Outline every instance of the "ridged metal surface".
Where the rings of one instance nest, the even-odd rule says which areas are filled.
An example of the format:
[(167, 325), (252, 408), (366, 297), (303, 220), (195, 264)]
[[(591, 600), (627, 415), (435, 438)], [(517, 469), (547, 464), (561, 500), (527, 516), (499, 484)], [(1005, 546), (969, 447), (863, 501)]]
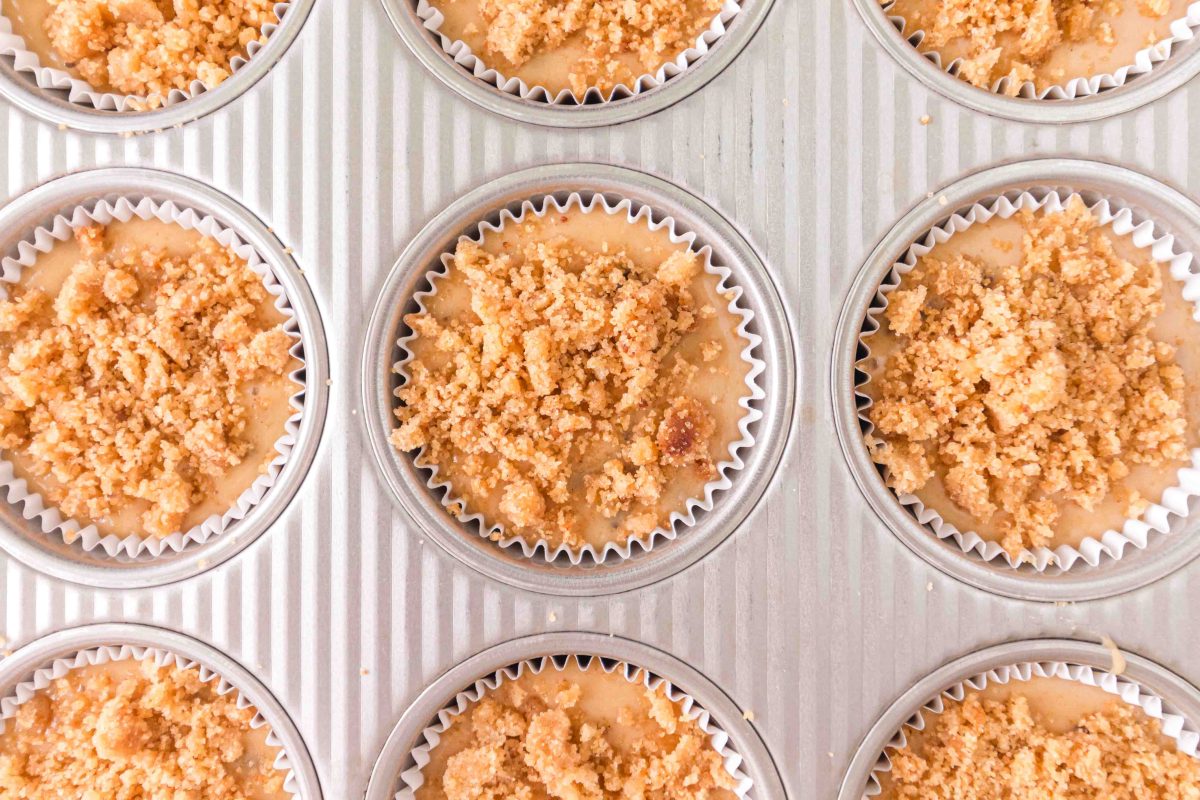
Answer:
[[(393, 724), (421, 689), (454, 663), (496, 642), (551, 629), (611, 632), (664, 649), (707, 675), (753, 715), (793, 798), (831, 798), (858, 742), (885, 706), (926, 673), (969, 650), (1005, 640), (1050, 635), (1096, 639), (1102, 634), (1200, 682), (1200, 637), (1187, 635), (1200, 598), (1200, 562), (1147, 589), (1109, 600), (1062, 607), (999, 599), (945, 578), (897, 542), (863, 501), (838, 451), (829, 405), (828, 370), (836, 313), (865, 255), (904, 210), (938, 187), (982, 166), (1037, 154), (1087, 156), (1135, 167), (1191, 194), (1200, 187), (1200, 160), (1192, 160), (1188, 118), (1200, 95), (1196, 82), (1136, 113), (1068, 129), (1006, 122), (958, 108), (920, 85), (877, 47), (847, 0), (778, 0), (762, 29), (734, 64), (699, 93), (649, 119), (596, 131), (556, 131), (490, 117), (421, 71), (374, 0), (319, 0), (297, 42), (250, 94), (182, 130), (127, 139), (68, 133), (0, 105), (0, 191), (8, 198), (54, 175), (91, 165), (130, 164), (174, 169), (209, 182), (260, 215), (295, 252), (321, 307), (333, 364), (330, 411), (312, 475), (279, 524), (231, 562), (188, 582), (149, 592), (93, 591), (52, 582), (8, 560), (0, 568), (0, 629), (11, 647), (54, 629), (91, 620), (130, 620), (173, 627), (217, 646), (254, 671), (282, 701), (306, 738), (329, 798), (360, 797), (375, 757)], [(661, 584), (625, 596), (565, 600), (515, 592), (478, 576), (419, 539), (389, 500), (368, 458), (354, 404), (363, 322), (388, 267), (425, 221), (469, 189), (518, 167), (570, 160), (606, 161), (656, 173), (711, 201), (759, 248), (797, 322), (800, 372), (796, 433), (769, 494), (739, 532), (702, 562)]]

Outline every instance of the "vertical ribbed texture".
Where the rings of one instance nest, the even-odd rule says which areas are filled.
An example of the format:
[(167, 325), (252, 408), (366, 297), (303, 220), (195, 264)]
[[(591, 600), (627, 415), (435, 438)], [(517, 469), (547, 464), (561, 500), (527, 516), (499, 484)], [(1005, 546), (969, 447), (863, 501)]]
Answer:
[[(277, 526), (231, 563), (181, 585), (141, 593), (101, 592), (59, 584), (0, 557), (0, 629), (11, 647), (54, 629), (96, 620), (142, 621), (175, 628), (223, 648), (263, 678), (296, 720), (314, 756), (328, 798), (357, 797), (389, 729), (423, 686), (460, 659), (499, 641), (544, 630), (583, 629), (628, 636), (665, 649), (708, 674), (753, 715), (794, 798), (831, 798), (856, 744), (883, 707), (917, 678), (955, 656), (1000, 640), (1052, 634), (1097, 639), (1101, 633), (1196, 680), (1200, 640), (1183, 634), (1200, 599), (1199, 564), (1139, 593), (1103, 602), (1061, 607), (1000, 600), (947, 580), (906, 551), (869, 512), (847, 474), (831, 425), (827, 375), (834, 318), (862, 258), (904, 210), (950, 181), (987, 165), (1031, 155), (1088, 155), (1139, 168), (1184, 190), (1200, 185), (1200, 166), (1190, 158), (1189, 110), (1197, 85), (1117, 120), (1067, 128), (1023, 126), (960, 109), (920, 85), (877, 49), (846, 0), (779, 0), (761, 32), (732, 66), (699, 93), (654, 117), (608, 130), (573, 132), (522, 126), (476, 109), (420, 69), (373, 0), (320, 0), (291, 51), (251, 93), (206, 120), (162, 134), (126, 139), (65, 133), (0, 105), (0, 186), (7, 198), (63, 172), (99, 165), (148, 165), (195, 175), (240, 200), (272, 226), (312, 282), (328, 336), (332, 367), (331, 404), (320, 453), (300, 494)], [(355, 397), (363, 323), (379, 285), (404, 244), (434, 214), (470, 188), (521, 167), (570, 159), (617, 163), (659, 174), (704, 197), (731, 218), (769, 262), (796, 325), (800, 369), (795, 440), (765, 501), (727, 544), (681, 576), (637, 593), (595, 600), (566, 600), (516, 593), (459, 567), (409, 527), (384, 490), (366, 454)]]

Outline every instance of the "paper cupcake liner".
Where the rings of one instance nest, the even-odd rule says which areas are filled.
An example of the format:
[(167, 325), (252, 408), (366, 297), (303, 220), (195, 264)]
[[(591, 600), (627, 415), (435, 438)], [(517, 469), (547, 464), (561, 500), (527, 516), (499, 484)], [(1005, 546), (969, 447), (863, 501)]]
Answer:
[(914, 712), (886, 745), (869, 777), (863, 794), (864, 798), (875, 797), (882, 792), (881, 776), (889, 772), (892, 766), (890, 753), (905, 747), (907, 743), (907, 731), (924, 731), (929, 716), (942, 714), (949, 704), (961, 702), (969, 691), (978, 691), (993, 683), (1004, 685), (1012, 681), (1028, 681), (1036, 677), (1068, 680), (1099, 688), (1138, 708), (1151, 718), (1161, 722), (1162, 733), (1174, 741), (1180, 751), (1200, 759), (1200, 735), (1183, 716), (1173, 711), (1169, 703), (1139, 684), (1106, 671), (1087, 666), (1057, 661), (1044, 662), (1024, 662), (983, 672), (944, 689)]
[[(31, 75), (39, 88), (52, 91), (65, 91), (70, 102), (103, 111), (134, 112), (149, 110), (148, 97), (100, 91), (93, 88), (85, 81), (59, 68), (43, 65), (37, 54), (27, 49), (25, 39), (14, 31), (12, 22), (6, 15), (0, 15), (0, 56), (11, 58), (15, 71)], [(160, 97), (163, 107), (177, 104), (214, 88), (197, 79), (192, 81), (186, 90), (172, 88), (165, 98)], [(230, 60), (228, 81), (266, 45), (256, 41), (247, 46), (245, 56), (238, 55)], [(261, 30), (268, 40), (282, 23), (291, 2), (279, 2), (273, 6), (276, 22), (264, 24)]]
[[(1002, 562), (1015, 569), (1027, 565), (1041, 573), (1053, 568), (1067, 570), (1081, 562), (1094, 567), (1106, 559), (1119, 560), (1131, 547), (1138, 551), (1147, 547), (1155, 534), (1170, 535), (1172, 518), (1187, 516), (1189, 500), (1200, 495), (1200, 448), (1190, 451), (1191, 465), (1177, 470), (1177, 483), (1167, 488), (1158, 502), (1151, 503), (1139, 517), (1126, 519), (1121, 531), (1107, 530), (1098, 537), (1088, 536), (1076, 546), (1024, 548), (1013, 557), (996, 542), (987, 540), (973, 532), (960, 530), (912, 494), (896, 494), (899, 501), (918, 521), (941, 540), (954, 542), (963, 552), (989, 562)], [(860, 357), (856, 363), (855, 395), (861, 430), (869, 434), (874, 428), (867, 415), (873, 401), (861, 390), (871, 380), (863, 362), (870, 356), (869, 337), (880, 329), (879, 317), (888, 306), (888, 295), (902, 283), (903, 276), (914, 268), (918, 260), (959, 232), (995, 217), (1006, 220), (1022, 209), (1062, 211), (1074, 194), (1062, 196), (1056, 191), (1034, 194), (1026, 190), (1012, 197), (1003, 195), (986, 205), (976, 204), (964, 212), (957, 212), (910, 247), (883, 280), (865, 318), (859, 340)], [(1133, 212), (1103, 199), (1088, 206), (1103, 226), (1110, 226), (1117, 235), (1130, 235), (1134, 246), (1148, 250), (1154, 262), (1169, 264), (1169, 274), (1182, 284), (1182, 295), (1187, 302), (1200, 303), (1200, 276), (1192, 272), (1193, 254), (1179, 248), (1174, 235), (1157, 233), (1152, 220), (1135, 221)]]
[(299, 788), (290, 757), (284, 749), (284, 744), (269, 726), (269, 720), (225, 678), (217, 672), (198, 662), (161, 648), (124, 645), (120, 646), (101, 646), (78, 651), (73, 657), (55, 659), (50, 665), (36, 670), (30, 678), (16, 685), (12, 693), (0, 699), (0, 734), (4, 733), (7, 721), (15, 717), (20, 707), (73, 669), (129, 660), (142, 661), (152, 658), (159, 667), (171, 667), (184, 670), (196, 669), (203, 683), (212, 683), (216, 695), (223, 696), (234, 693), (236, 706), (240, 709), (254, 708), (255, 713), (249, 724), (252, 729), (257, 730), (268, 727), (266, 743), (278, 751), (273, 765), (274, 769), (285, 772), (284, 790), (294, 798), (299, 798)]
[[(731, 474), (745, 467), (739, 452), (754, 445), (755, 438), (750, 428), (763, 414), (754, 404), (766, 396), (757, 379), (766, 366), (753, 352), (761, 345), (762, 338), (749, 330), (755, 313), (739, 304), (744, 290), (730, 282), (732, 270), (712, 262), (712, 249), (708, 244), (695, 251), (696, 234), (689, 232), (678, 233), (674, 218), (666, 216), (656, 221), (649, 206), (636, 206), (627, 198), (613, 204), (599, 193), (586, 202), (578, 193), (571, 193), (564, 203), (549, 195), (537, 205), (527, 200), (522, 203), (518, 214), (502, 209), (496, 223), (486, 220), (478, 224), (470, 236), (463, 236), (479, 243), (485, 233), (499, 233), (508, 224), (522, 224), (528, 215), (541, 218), (551, 211), (562, 214), (577, 206), (584, 213), (625, 214), (630, 224), (645, 225), (652, 231), (667, 229), (672, 243), (684, 243), (702, 258), (705, 272), (718, 276), (717, 290), (721, 295), (731, 294), (727, 310), (741, 319), (736, 332), (745, 343), (740, 355), (750, 368), (744, 380), (748, 393), (738, 401), (744, 412), (737, 426), (741, 437), (729, 444), (729, 459), (716, 464), (718, 478), (705, 485), (703, 497), (689, 499), (684, 510), (671, 512), (669, 528), (657, 528), (648, 534), (629, 537), (625, 542), (607, 542), (599, 553), (590, 543), (578, 549), (564, 544), (554, 547), (543, 538), (531, 544), (519, 536), (505, 536), (502, 524), (488, 524), (481, 514), (472, 512), (448, 481), (438, 481), (438, 465), (424, 462), (424, 447), (413, 454), (417, 467), (430, 472), (426, 486), (448, 512), (454, 507), (463, 511), (453, 514), (461, 523), (477, 525), (482, 538), (500, 535), (497, 544), (504, 549), (517, 548), (526, 559), (541, 556), (547, 563), (565, 558), (576, 567), (586, 561), (600, 565), (609, 559), (628, 559), (637, 551), (649, 552), (659, 540), (672, 540), (679, 536), (679, 527), (693, 527), (697, 521), (697, 512), (711, 512), (715, 503), (715, 494), (732, 486)], [(437, 294), (437, 282), (447, 275), (453, 263), (453, 249), (442, 255), (440, 269), (429, 270), (425, 276), (430, 288), (413, 294), (418, 311), (426, 311), (425, 299)], [(414, 357), (406, 345), (417, 337), (409, 331), (396, 341), (400, 357), (393, 366), (405, 385), (411, 379), (405, 366)]]
[[(1135, 52), (1133, 63), (1123, 66), (1112, 72), (1073, 78), (1063, 84), (1051, 84), (1039, 92), (1032, 81), (1022, 82), (1015, 96), (1026, 99), (1053, 100), (1068, 100), (1090, 96), (1122, 86), (1134, 78), (1148, 74), (1171, 56), (1176, 46), (1191, 41), (1200, 27), (1200, 1), (1189, 4), (1186, 15), (1171, 22), (1169, 35), (1153, 44)], [(927, 34), (921, 29), (907, 30), (907, 22), (903, 16), (890, 14), (897, 0), (883, 0), (882, 9), (902, 37), (918, 51)], [(934, 50), (920, 54), (946, 73), (958, 78), (962, 59), (954, 59), (944, 64), (940, 53)], [(1011, 78), (1004, 77), (994, 82), (990, 89), (993, 93), (1007, 95), (1011, 93)]]
[(276, 453), (268, 466), (223, 515), (213, 515), (195, 527), (160, 538), (133, 533), (122, 536), (101, 533), (94, 524), (85, 525), (66, 517), (15, 473), (12, 463), (0, 456), (0, 491), (9, 503), (18, 508), (24, 518), (37, 524), (43, 532), (90, 552), (98, 550), (110, 557), (146, 559), (183, 551), (186, 547), (201, 545), (226, 531), (229, 527), (246, 516), (265, 497), (281, 473), (296, 441), (304, 409), (304, 354), (299, 322), (282, 286), (255, 250), (213, 217), (168, 201), (160, 203), (149, 198), (119, 198), (112, 200), (100, 199), (90, 208), (79, 205), (67, 217), (59, 213), (47, 227), (41, 226), (17, 245), (18, 256), (0, 259), (0, 300), (9, 297), (4, 284), (17, 283), (24, 269), (35, 268), (37, 259), (58, 244), (69, 240), (77, 229), (93, 223), (105, 224), (137, 218), (144, 220), (154, 219), (199, 232), (236, 252), (262, 280), (268, 293), (275, 297), (274, 307), (285, 316), (284, 329), (293, 341), (289, 354), (301, 364), (288, 375), (297, 388), (289, 400), (293, 411), (274, 446)]
[(485, 63), (464, 41), (450, 38), (440, 31), (445, 16), (427, 0), (417, 0), (416, 13), (424, 28), (436, 36), (444, 52), (475, 78), (493, 86), (500, 91), (527, 100), (561, 106), (592, 104), (631, 97), (659, 86), (682, 73), (690, 66), (700, 60), (726, 32), (728, 24), (740, 11), (740, 0), (725, 0), (708, 27), (697, 38), (694, 44), (671, 60), (664, 63), (654, 73), (642, 73), (629, 85), (619, 82), (606, 94), (596, 87), (589, 87), (581, 98), (569, 89), (564, 89), (552, 96), (549, 89), (539, 85), (529, 86), (523, 79), (505, 76)]
[(536, 675), (548, 667), (562, 672), (572, 660), (584, 671), (595, 668), (610, 674), (618, 671), (629, 683), (640, 684), (653, 691), (663, 690), (669, 699), (679, 704), (685, 719), (693, 720), (707, 737), (713, 749), (720, 754), (727, 770), (737, 784), (734, 791), (739, 799), (753, 798), (751, 778), (741, 770), (743, 760), (728, 735), (696, 699), (664, 678), (653, 674), (641, 667), (618, 660), (589, 655), (563, 654), (528, 659), (501, 669), (477, 680), (469, 687), (458, 693), (436, 716), (417, 738), (418, 744), (411, 752), (409, 759), (415, 766), (401, 773), (400, 777), (404, 787), (394, 796), (399, 800), (415, 800), (416, 791), (424, 784), (423, 770), (431, 761), (431, 753), (455, 718), (465, 712), (488, 692), (497, 689), (505, 680), (515, 681), (527, 670)]

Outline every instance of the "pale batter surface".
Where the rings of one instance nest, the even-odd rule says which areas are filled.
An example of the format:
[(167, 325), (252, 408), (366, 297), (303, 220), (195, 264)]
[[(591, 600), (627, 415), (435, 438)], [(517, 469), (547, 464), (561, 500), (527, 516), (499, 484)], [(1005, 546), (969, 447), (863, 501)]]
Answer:
[(1039, 91), (1074, 79), (1109, 73), (1133, 63), (1136, 52), (1168, 36), (1171, 21), (1185, 17), (1190, 0), (1043, 0), (1039, 2), (1009, 2), (1005, 0), (897, 0), (890, 13), (906, 19), (906, 32), (923, 31), (927, 34), (920, 47), (923, 52), (938, 51), (944, 65), (961, 57), (960, 77), (979, 87), (990, 89), (1000, 78), (1009, 77), (1008, 93), (1015, 95), (1025, 81), (1033, 81)]
[(60, 243), (24, 271), (9, 300), (0, 302), (0, 447), (19, 477), (70, 518), (108, 534), (163, 536), (195, 526), (212, 514), (223, 514), (266, 468), (293, 412), (289, 400), (299, 388), (287, 375), (300, 364), (288, 353), (293, 342), (261, 279), (240, 257), (208, 238), (177, 225), (138, 219), (82, 229), (75, 240)]
[(1147, 798), (1191, 798), (1200, 795), (1200, 761), (1179, 751), (1174, 742), (1162, 733), (1159, 721), (1101, 689), (1065, 679), (1035, 677), (1030, 680), (988, 685), (983, 691), (969, 691), (961, 704), (948, 700), (944, 714), (925, 713), (925, 731), (906, 730), (907, 746), (889, 753), (893, 768), (881, 774), (882, 800), (990, 800), (994, 798), (1044, 798), (1048, 800), (1143, 800)]
[(548, 665), (536, 676), (527, 669), (517, 681), (506, 681), (454, 720), (430, 754), (431, 761), (423, 770), (424, 783), (416, 792), (417, 800), (553, 800), (733, 800), (735, 783), (718, 753), (695, 721), (684, 719), (678, 706), (661, 690), (653, 691), (619, 673), (606, 673), (595, 665), (582, 671), (572, 659), (561, 672)]
[(263, 25), (276, 21), (275, 0), (0, 0), (0, 9), (13, 23), (13, 27), (42, 64), (62, 69), (87, 82), (93, 89), (142, 96), (146, 108), (160, 107), (172, 89), (186, 89), (197, 79), (212, 88), (230, 76), (232, 58), (245, 55), (251, 42), (264, 42)]
[(142, 800), (157, 798), (176, 800), (281, 800), (291, 796), (284, 788), (286, 774), (273, 766), (279, 750), (267, 744), (267, 728), (251, 729), (254, 708), (238, 709), (232, 693), (221, 697), (200, 679), (198, 670), (156, 666), (151, 658), (139, 663), (133, 659), (73, 669), (19, 707), (16, 717), (7, 721), (0, 737), (0, 795), (11, 800), (48, 800), (52, 798), (80, 798), (84, 800)]
[(1097, 226), (1081, 203), (1058, 215), (1022, 215), (975, 225), (934, 248), (890, 295), (880, 331), (868, 337), (870, 381), (861, 389), (875, 400), (867, 415), (877, 427), (872, 456), (889, 468), (889, 482), (896, 491), (913, 493), (954, 526), (1000, 543), (1013, 556), (1024, 547), (1074, 545), (1140, 515), (1149, 502), (1157, 502), (1200, 441), (1200, 401), (1190, 387), (1200, 382), (1200, 356), (1192, 305), (1183, 299), (1182, 286), (1129, 239)]
[(529, 86), (543, 86), (553, 96), (568, 88), (581, 98), (590, 86), (606, 93), (620, 82), (630, 87), (640, 74), (653, 73), (693, 45), (721, 9), (721, 0), (524, 0), (430, 0), (446, 18), (439, 31), (452, 40), (463, 40), (475, 55), (506, 78), (521, 78)]
[(425, 299), (426, 312), (405, 317), (417, 336), (408, 346), (415, 358), (406, 366), (412, 379), (400, 390), (393, 444), (403, 452), (425, 447), (422, 464), (435, 464), (469, 511), (531, 542), (599, 547), (668, 525), (670, 514), (700, 496), (737, 439), (749, 366), (739, 355), (748, 343), (736, 330), (740, 323), (698, 255), (671, 241), (668, 232), (630, 223), (624, 215), (574, 209), (486, 233), (481, 246), (463, 239), (449, 274), (435, 282), (437, 293)]

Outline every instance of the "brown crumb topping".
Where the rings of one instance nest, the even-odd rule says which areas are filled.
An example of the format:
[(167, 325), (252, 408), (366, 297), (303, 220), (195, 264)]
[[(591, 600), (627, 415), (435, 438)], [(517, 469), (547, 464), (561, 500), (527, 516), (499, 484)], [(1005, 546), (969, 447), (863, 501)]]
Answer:
[(699, 272), (698, 255), (678, 250), (652, 269), (640, 268), (622, 251), (596, 252), (559, 235), (547, 241), (529, 240), (517, 251), (496, 256), (465, 238), (458, 244), (453, 265), (470, 294), (470, 313), (443, 320), (428, 311), (406, 316), (406, 323), (433, 346), (419, 352), (407, 366), (411, 380), (399, 391), (398, 426), (390, 440), (402, 451), (424, 448), (422, 464), (437, 464), (461, 477), (454, 487), (472, 506), (484, 497), (499, 496), (499, 520), (511, 534), (581, 545), (577, 512), (584, 503), (611, 520), (627, 536), (650, 532), (674, 511), (657, 507), (672, 477), (687, 469), (708, 480), (717, 474), (708, 449), (716, 426), (707, 404), (680, 394), (699, 368), (675, 349), (696, 324), (697, 312), (689, 285)]
[(60, 57), (93, 87), (144, 97), (147, 109), (160, 106), (172, 89), (185, 90), (196, 79), (211, 88), (230, 76), (232, 58), (245, 55), (251, 42), (265, 42), (264, 25), (275, 21), (274, 0), (49, 0), (53, 8), (45, 23), (51, 44)]
[(23, 704), (0, 737), (0, 794), (13, 800), (69, 797), (87, 800), (141, 800), (146, 797), (179, 800), (245, 800), (284, 796), (284, 773), (272, 766), (273, 752), (261, 755), (250, 746), (253, 708), (238, 709), (232, 694), (220, 696), (201, 680), (197, 668), (158, 667), (151, 658), (135, 666), (122, 662), (74, 669)]
[(1020, 214), (1024, 230), (1022, 260), (1016, 268), (996, 269), (962, 256), (939, 261), (936, 249), (922, 259), (891, 295), (883, 317), (900, 346), (886, 361), (868, 416), (880, 438), (869, 441), (875, 460), (888, 468), (888, 482), (898, 493), (914, 493), (940, 473), (950, 499), (980, 521), (1000, 514), (1003, 547), (1009, 554), (1050, 543), (1062, 501), (1092, 510), (1136, 464), (1158, 465), (1185, 458), (1184, 374), (1174, 359), (1174, 347), (1151, 336), (1150, 326), (1163, 309), (1160, 269), (1153, 261), (1129, 262), (1116, 253), (1111, 240), (1077, 195), (1062, 213)]
[(971, 694), (936, 717), (935, 723), (924, 738), (919, 754), (905, 747), (891, 754), (891, 797), (906, 799), (984, 800), (1003, 797), (1035, 797), (1056, 800), (1142, 800), (1146, 798), (1192, 798), (1200, 796), (1200, 761), (1163, 743), (1160, 723), (1119, 702), (1081, 720), (1072, 730), (1061, 734), (1048, 731), (1033, 718), (1027, 698), (1017, 695), (1005, 701), (983, 700)]
[[(921, 49), (938, 49), (952, 42), (965, 41), (970, 45), (959, 66), (959, 76), (976, 86), (988, 89), (1001, 79), (1008, 78), (1007, 93), (1015, 96), (1024, 83), (1035, 80), (1036, 70), (1060, 47), (1091, 41), (1110, 46), (1115, 43), (1113, 28), (1102, 16), (1114, 17), (1122, 11), (1122, 0), (935, 0), (933, 13), (922, 23), (926, 36)], [(1138, 9), (1143, 15), (1162, 18), (1169, 10), (1169, 0), (1139, 0)]]
[(535, 692), (515, 691), (503, 698), (487, 695), (464, 717), (455, 718), (454, 724), (471, 726), (468, 745), (449, 758), (439, 784), (446, 800), (505, 800), (540, 797), (576, 800), (698, 800), (728, 796), (735, 783), (719, 755), (695, 721), (684, 718), (678, 706), (661, 691), (646, 689), (642, 705), (621, 708), (621, 726), (638, 726), (640, 735), (612, 736), (607, 725), (590, 718), (580, 707), (581, 686), (564, 680), (557, 695), (547, 699)]
[(237, 255), (206, 236), (186, 259), (152, 248), (127, 248), (110, 253), (102, 226), (90, 226), (76, 232), (82, 255), (55, 297), (38, 288), (18, 289), (0, 308), (0, 448), (28, 455), (33, 473), (46, 479), (43, 493), (69, 517), (90, 521), (108, 518), (137, 500), (149, 504), (141, 519), (146, 534), (164, 536), (178, 531), (187, 512), (211, 493), (215, 481), (244, 459), (250, 447), (243, 437), (249, 412), (240, 391), (248, 381), (267, 374), (282, 375), (289, 365), (291, 340), (282, 327), (259, 322), (259, 307), (270, 299), (260, 277)]
[(569, 77), (572, 90), (579, 97), (592, 85), (604, 90), (634, 77), (620, 60), (623, 55), (635, 55), (644, 71), (651, 72), (692, 45), (721, 8), (721, 0), (565, 0), (480, 0), (479, 11), (486, 30), (484, 54), (501, 56), (518, 68), (536, 55), (560, 48), (570, 40), (579, 40), (584, 52), (570, 66)]

